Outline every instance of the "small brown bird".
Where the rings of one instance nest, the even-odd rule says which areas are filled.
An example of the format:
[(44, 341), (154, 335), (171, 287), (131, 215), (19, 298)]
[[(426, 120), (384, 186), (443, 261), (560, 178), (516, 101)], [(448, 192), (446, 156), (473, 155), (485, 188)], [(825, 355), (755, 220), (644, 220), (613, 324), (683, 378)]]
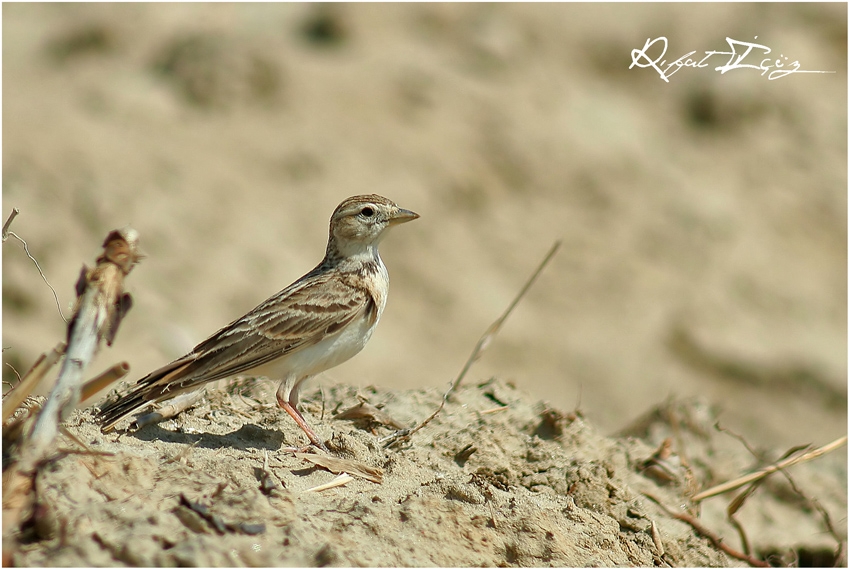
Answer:
[(154, 371), (138, 381), (129, 393), (102, 407), (98, 416), (103, 432), (111, 431), (117, 422), (147, 406), (196, 389), (206, 383), (240, 374), (248, 373), (283, 379), (276, 396), (279, 404), (296, 422), (314, 445), (326, 450), (324, 443), (310, 427), (296, 408), (300, 388), (306, 380), (349, 359), (362, 350), (374, 331), (386, 304), (390, 278), (378, 252), (378, 245), (390, 227), (419, 218), (418, 214), (401, 208), (379, 194), (349, 197), (337, 207), (330, 220), (329, 238), (324, 259), (317, 267), (240, 318), (229, 324), (195, 347), (192, 352)]

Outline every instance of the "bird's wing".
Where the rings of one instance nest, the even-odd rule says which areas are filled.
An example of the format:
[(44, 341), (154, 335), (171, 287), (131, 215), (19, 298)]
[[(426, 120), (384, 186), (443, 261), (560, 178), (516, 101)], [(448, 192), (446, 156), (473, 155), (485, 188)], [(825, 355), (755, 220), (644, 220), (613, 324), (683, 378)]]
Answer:
[(193, 352), (199, 354), (198, 371), (211, 380), (222, 378), (246, 371), (303, 348), (308, 347), (341, 330), (365, 312), (374, 312), (375, 302), (369, 290), (351, 275), (335, 273), (322, 273), (310, 279), (299, 281), (261, 304), (243, 317), (225, 327), (197, 346)]
[(205, 383), (242, 373), (314, 344), (342, 329), (365, 312), (372, 319), (377, 318), (376, 304), (371, 294), (356, 276), (331, 272), (315, 274), (311, 272), (279, 293), (266, 300), (244, 316), (232, 322), (195, 347), (191, 353), (151, 373), (137, 382), (129, 393), (102, 408), (99, 416), (106, 430), (126, 416), (138, 410), (147, 403), (160, 401), (191, 390)]

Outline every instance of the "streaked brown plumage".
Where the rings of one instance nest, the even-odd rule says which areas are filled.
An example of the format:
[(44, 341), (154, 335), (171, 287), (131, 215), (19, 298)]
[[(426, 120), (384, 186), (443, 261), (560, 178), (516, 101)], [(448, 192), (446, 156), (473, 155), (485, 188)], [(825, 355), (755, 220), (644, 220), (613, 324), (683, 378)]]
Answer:
[(329, 238), (325, 256), (318, 266), (286, 288), (196, 346), (193, 351), (140, 379), (129, 393), (103, 406), (98, 417), (104, 432), (112, 430), (116, 423), (146, 406), (198, 388), (205, 383), (247, 372), (283, 379), (277, 394), (278, 402), (293, 418), (316, 446), (324, 448), (323, 444), (296, 409), (299, 389), (307, 379), (350, 358), (365, 346), (380, 318), (386, 302), (389, 280), (386, 269), (378, 253), (378, 245), (389, 227), (418, 218), (417, 214), (400, 208), (386, 198), (376, 195), (350, 197), (337, 207), (330, 220)]

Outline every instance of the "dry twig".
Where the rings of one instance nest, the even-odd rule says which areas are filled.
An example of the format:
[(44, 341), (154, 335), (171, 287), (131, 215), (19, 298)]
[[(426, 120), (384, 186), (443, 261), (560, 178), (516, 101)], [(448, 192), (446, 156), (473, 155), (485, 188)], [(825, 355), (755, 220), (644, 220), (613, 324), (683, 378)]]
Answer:
[[(23, 511), (34, 499), (32, 491), (38, 465), (44, 461), (60, 429), (60, 423), (79, 401), (81, 390), (81, 375), (104, 339), (111, 345), (119, 322), (130, 306), (130, 297), (122, 291), (124, 278), (141, 257), (137, 249), (138, 235), (133, 229), (110, 232), (103, 245), (105, 251), (97, 260), (97, 266), (91, 270), (84, 268), (77, 285), (78, 301), (74, 316), (68, 325), (68, 342), (63, 365), (56, 383), (37, 417), (33, 427), (21, 447), (21, 455), (17, 465), (4, 473), (3, 501), (4, 525), (16, 525)], [(21, 241), (28, 256), (33, 260), (46, 283), (46, 279), (37, 262), (29, 253), (26, 242), (7, 229), (10, 221), (4, 226), (4, 233)], [(37, 364), (38, 371), (45, 367), (49, 357)], [(63, 344), (53, 351), (58, 356)], [(4, 414), (8, 411), (4, 401)], [(57, 306), (59, 301), (54, 290)]]
[(329, 471), (337, 474), (345, 472), (365, 479), (378, 484), (382, 483), (383, 477), (383, 471), (379, 468), (373, 468), (361, 462), (328, 456), (309, 453), (294, 453), (297, 458), (308, 461)]
[(21, 211), (15, 207), (2, 228), (2, 242), (4, 242), (11, 236), (18, 240), (22, 245), (26, 255), (35, 265), (41, 277), (45, 283), (50, 289), (53, 295), (59, 313), (63, 320), (67, 322), (62, 310), (58, 296), (54, 288), (48, 281), (38, 262), (35, 258), (29, 251), (27, 242), (13, 232), (9, 230), (12, 222)]
[(458, 387), (470, 368), (481, 356), (491, 343), (510, 314), (527, 292), (562, 244), (557, 240), (537, 268), (501, 316), (491, 324), (479, 340), (458, 376), (450, 385), (437, 409), (426, 419), (414, 428), (401, 430), (382, 439), (386, 448), (407, 440), (433, 420), (444, 407), (451, 393)]
[(31, 368), (17, 385), (13, 388), (4, 396), (2, 408), (3, 418), (4, 423), (21, 404), (33, 391), (46, 374), (59, 360), (65, 352), (66, 344), (64, 341), (56, 345), (51, 352), (42, 354)]
[(508, 405), (492, 408), (478, 412), (479, 415), (489, 415), (498, 413), (509, 409), (511, 407)]
[(306, 490), (306, 492), (320, 492), (334, 488), (342, 486), (353, 480), (353, 477), (352, 477), (346, 473), (341, 473), (331, 481), (325, 484), (319, 485)]
[(651, 536), (654, 546), (656, 547), (657, 555), (660, 558), (664, 556), (665, 552), (662, 541), (660, 533), (654, 520), (650, 520), (650, 524)]
[(203, 386), (198, 389), (175, 397), (170, 400), (156, 411), (137, 417), (132, 425), (136, 429), (140, 429), (145, 426), (151, 424), (158, 423), (164, 420), (175, 416), (202, 400), (206, 393), (206, 386)]
[(9, 216), (7, 220), (4, 224), (2, 228), (2, 242), (4, 242), (8, 239), (9, 233), (9, 228), (14, 220), (21, 211), (17, 208), (13, 208), (13, 209)]
[(731, 557), (745, 562), (751, 566), (769, 568), (769, 564), (742, 552), (736, 550), (727, 545), (721, 537), (703, 525), (694, 517), (685, 513), (678, 512), (668, 507), (658, 498), (648, 493), (644, 492), (643, 494), (658, 505), (665, 513), (674, 518), (690, 525), (696, 532), (710, 541), (715, 547)]
[(802, 452), (768, 466), (758, 471), (711, 488), (695, 495), (691, 498), (695, 503), (713, 496), (725, 493), (757, 480), (761, 479), (775, 472), (797, 464), (813, 460), (846, 444), (848, 437), (844, 436), (828, 444), (816, 449)]
[(453, 388), (458, 387), (470, 368), (481, 356), (493, 340), (508, 317), (536, 280), (542, 271), (560, 247), (561, 241), (556, 241), (545, 257), (517, 295), (501, 316), (488, 328), (479, 340), (457, 378), (454, 382)]
[(428, 417), (417, 426), (411, 429), (403, 429), (384, 437), (379, 440), (386, 448), (408, 440), (414, 434), (423, 428), (435, 418), (444, 407), (449, 397), (454, 388), (455, 384), (453, 381), (445, 393), (438, 408)]
[[(828, 532), (836, 542), (836, 560), (838, 560), (845, 548), (846, 542), (836, 529), (828, 512), (816, 498), (808, 496), (796, 483), (794, 479), (785, 468), (778, 469), (784, 476), (793, 490), (812, 508), (819, 513)], [(765, 479), (760, 479), (751, 485), (731, 502), (727, 508), (727, 514), (730, 521), (738, 530), (741, 536), (744, 550), (749, 553), (749, 546), (743, 528), (734, 516), (743, 505), (744, 501), (752, 494)], [(760, 455), (749, 444), (744, 437), (727, 428), (723, 428), (718, 424), (714, 426), (720, 431), (728, 434), (738, 440), (756, 459), (760, 459)], [(779, 461), (783, 460), (802, 450), (806, 449), (811, 446), (793, 447), (780, 457)]]
[(191, 444), (185, 446), (178, 452), (168, 457), (163, 457), (163, 465), (179, 462), (184, 462), (189, 456), (194, 448), (198, 446), (201, 443), (202, 439), (199, 439)]
[(94, 378), (88, 381), (82, 386), (80, 400), (82, 402), (90, 398), (100, 391), (106, 388), (129, 373), (130, 368), (128, 362), (121, 362), (113, 366)]
[[(58, 424), (73, 410), (80, 400), (82, 374), (104, 339), (109, 345), (114, 338), (121, 319), (131, 306), (130, 296), (123, 291), (124, 279), (142, 257), (138, 250), (138, 233), (130, 228), (110, 232), (103, 243), (104, 251), (98, 258), (96, 267), (90, 270), (84, 267), (77, 285), (78, 299), (74, 315), (68, 325), (68, 347), (60, 374), (34, 426), (27, 451), (33, 461), (42, 457), (56, 436)], [(30, 467), (22, 460), (23, 468)]]

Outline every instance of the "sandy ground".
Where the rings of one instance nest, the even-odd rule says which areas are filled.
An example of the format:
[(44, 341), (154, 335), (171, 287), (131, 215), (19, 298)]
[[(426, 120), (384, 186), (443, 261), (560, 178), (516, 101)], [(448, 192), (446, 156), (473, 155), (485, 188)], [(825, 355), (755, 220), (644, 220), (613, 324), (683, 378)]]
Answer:
[[(59, 454), (42, 469), (36, 481), (36, 513), (19, 533), (12, 563), (21, 566), (489, 566), (727, 566), (741, 563), (722, 554), (689, 526), (666, 515), (646, 494), (678, 512), (695, 480), (707, 485), (727, 481), (756, 461), (738, 441), (713, 429), (716, 418), (704, 401), (670, 402), (650, 412), (619, 438), (607, 438), (580, 416), (548, 408), (501, 380), (461, 387), (434, 420), (402, 444), (386, 449), (381, 438), (395, 431), (370, 421), (331, 420), (331, 416), (366, 400), (401, 425), (413, 426), (436, 410), (442, 396), (437, 390), (387, 391), (370, 386), (360, 391), (344, 385), (309, 395), (304, 407), (336, 455), (381, 471), (381, 483), (356, 478), (345, 486), (319, 492), (309, 490), (332, 481), (334, 475), (279, 448), (305, 440), (294, 423), (268, 402), (276, 387), (268, 381), (242, 383), (215, 393), (204, 403), (174, 419), (127, 434), (102, 436), (86, 410), (70, 420), (69, 431), (98, 455)], [(823, 531), (823, 520), (783, 478), (770, 479), (736, 514), (756, 555), (777, 563), (828, 564), (837, 542)], [(846, 465), (832, 455), (793, 469), (794, 482), (834, 516), (846, 506)], [(709, 499), (692, 513), (740, 551), (738, 533), (725, 518), (726, 499)], [(672, 437), (690, 456), (673, 455), (662, 462), (663, 471), (646, 471), (647, 463), (664, 437)], [(846, 520), (835, 520), (836, 528), (846, 536)], [(60, 449), (81, 449), (72, 443)]]
[[(466, 398), (480, 398), (476, 385), (492, 377), (518, 386), (524, 407), (581, 408), (586, 418), (569, 429), (614, 435), (670, 395), (707, 402), (718, 408), (720, 420), (773, 458), (796, 444), (828, 442), (847, 432), (847, 20), (845, 5), (291, 5), (10, 4), (3, 7), (3, 212), (22, 210), (11, 229), (25, 239), (68, 314), (81, 263), (92, 263), (107, 232), (128, 223), (139, 231), (147, 258), (127, 280), (135, 302), (112, 348), (101, 353), (96, 370), (126, 359), (135, 378), (175, 357), (316, 265), (324, 249), (329, 213), (345, 196), (376, 191), (423, 217), (395, 231), (381, 247), (394, 283), (384, 318), (364, 353), (317, 380), (332, 405), (372, 385), (409, 425), (428, 415), (486, 327), (503, 311), (553, 241), (562, 239), (562, 249), (471, 374)], [(58, 536), (29, 545), (24, 564), (275, 564), (626, 564), (656, 563), (628, 546), (650, 535), (627, 530), (608, 506), (579, 500), (562, 482), (584, 480), (577, 472), (608, 461), (605, 476), (639, 494), (629, 439), (529, 441), (541, 409), (523, 415), (512, 407), (459, 437), (467, 423), (447, 423), (399, 457), (378, 450), (363, 432), (333, 424), (333, 433), (348, 434), (348, 452), (387, 470), (386, 482), (373, 491), (362, 481), (301, 508), (303, 491), (327, 472), (299, 473), (296, 460), (272, 452), (296, 436), (276, 413), (190, 426), (216, 441), (193, 448), (186, 461), (165, 461), (194, 440), (176, 427), (149, 428), (115, 443), (76, 418), (85, 437), (119, 454), (117, 459), (69, 456), (57, 463), (56, 490), (63, 490), (62, 474), (97, 477), (117, 460), (140, 472), (88, 518), (135, 528), (120, 501), (135, 505), (134, 484), (154, 494), (138, 524), (161, 542), (121, 558), (121, 534), (93, 540), (91, 529), (71, 525), (85, 538), (68, 551)], [(3, 248), (3, 379), (9, 382), (65, 335), (53, 296), (15, 238)], [(177, 493), (209, 501), (225, 520), (255, 520), (244, 513), (253, 471), (266, 449), (288, 491), (264, 499), (267, 538), (255, 559), (241, 546), (213, 554), (219, 536), (200, 531), (184, 552), (170, 547)], [(760, 42), (808, 70), (835, 70), (836, 74), (798, 74), (770, 81), (757, 70), (682, 69), (665, 82), (651, 69), (628, 69), (631, 50), (660, 35), (670, 39), (666, 58), (727, 48), (725, 38)], [(498, 487), (472, 502), (453, 498), (445, 478), (463, 486), (488, 461), (511, 466), (502, 484), (515, 496), (516, 514), (508, 514)], [(812, 477), (832, 481), (837, 498), (815, 486), (806, 490), (833, 506), (832, 517), (846, 525), (846, 450), (812, 465)], [(408, 559), (398, 552), (406, 496), (412, 521), (466, 529), (482, 558), (460, 558), (469, 545), (414, 527), (419, 547)], [(728, 564), (674, 522), (661, 532), (672, 564)], [(361, 512), (358, 533), (392, 519), (382, 553), (340, 542), (341, 523), (315, 513)], [(561, 480), (539, 493), (520, 474), (538, 468), (532, 445), (543, 446)], [(497, 432), (502, 460), (482, 451), (460, 466), (450, 458), (471, 439), (481, 448)], [(595, 554), (575, 559), (572, 528), (595, 517), (603, 524), (582, 544)], [(180, 470), (212, 476), (168, 490), (161, 481)], [(552, 521), (522, 510), (552, 493)], [(754, 465), (744, 454), (730, 463), (728, 477)], [(780, 536), (758, 543), (767, 549), (799, 544)], [(758, 530), (763, 534), (801, 518), (787, 515)], [(704, 558), (679, 559), (673, 543)], [(823, 528), (804, 535), (822, 549)], [(219, 402), (216, 414), (233, 414), (230, 402)], [(645, 452), (661, 439), (644, 434)], [(300, 524), (324, 525), (321, 537)], [(209, 499), (221, 480), (231, 486)], [(545, 551), (549, 531), (559, 545)], [(225, 456), (234, 466), (216, 474)]]

